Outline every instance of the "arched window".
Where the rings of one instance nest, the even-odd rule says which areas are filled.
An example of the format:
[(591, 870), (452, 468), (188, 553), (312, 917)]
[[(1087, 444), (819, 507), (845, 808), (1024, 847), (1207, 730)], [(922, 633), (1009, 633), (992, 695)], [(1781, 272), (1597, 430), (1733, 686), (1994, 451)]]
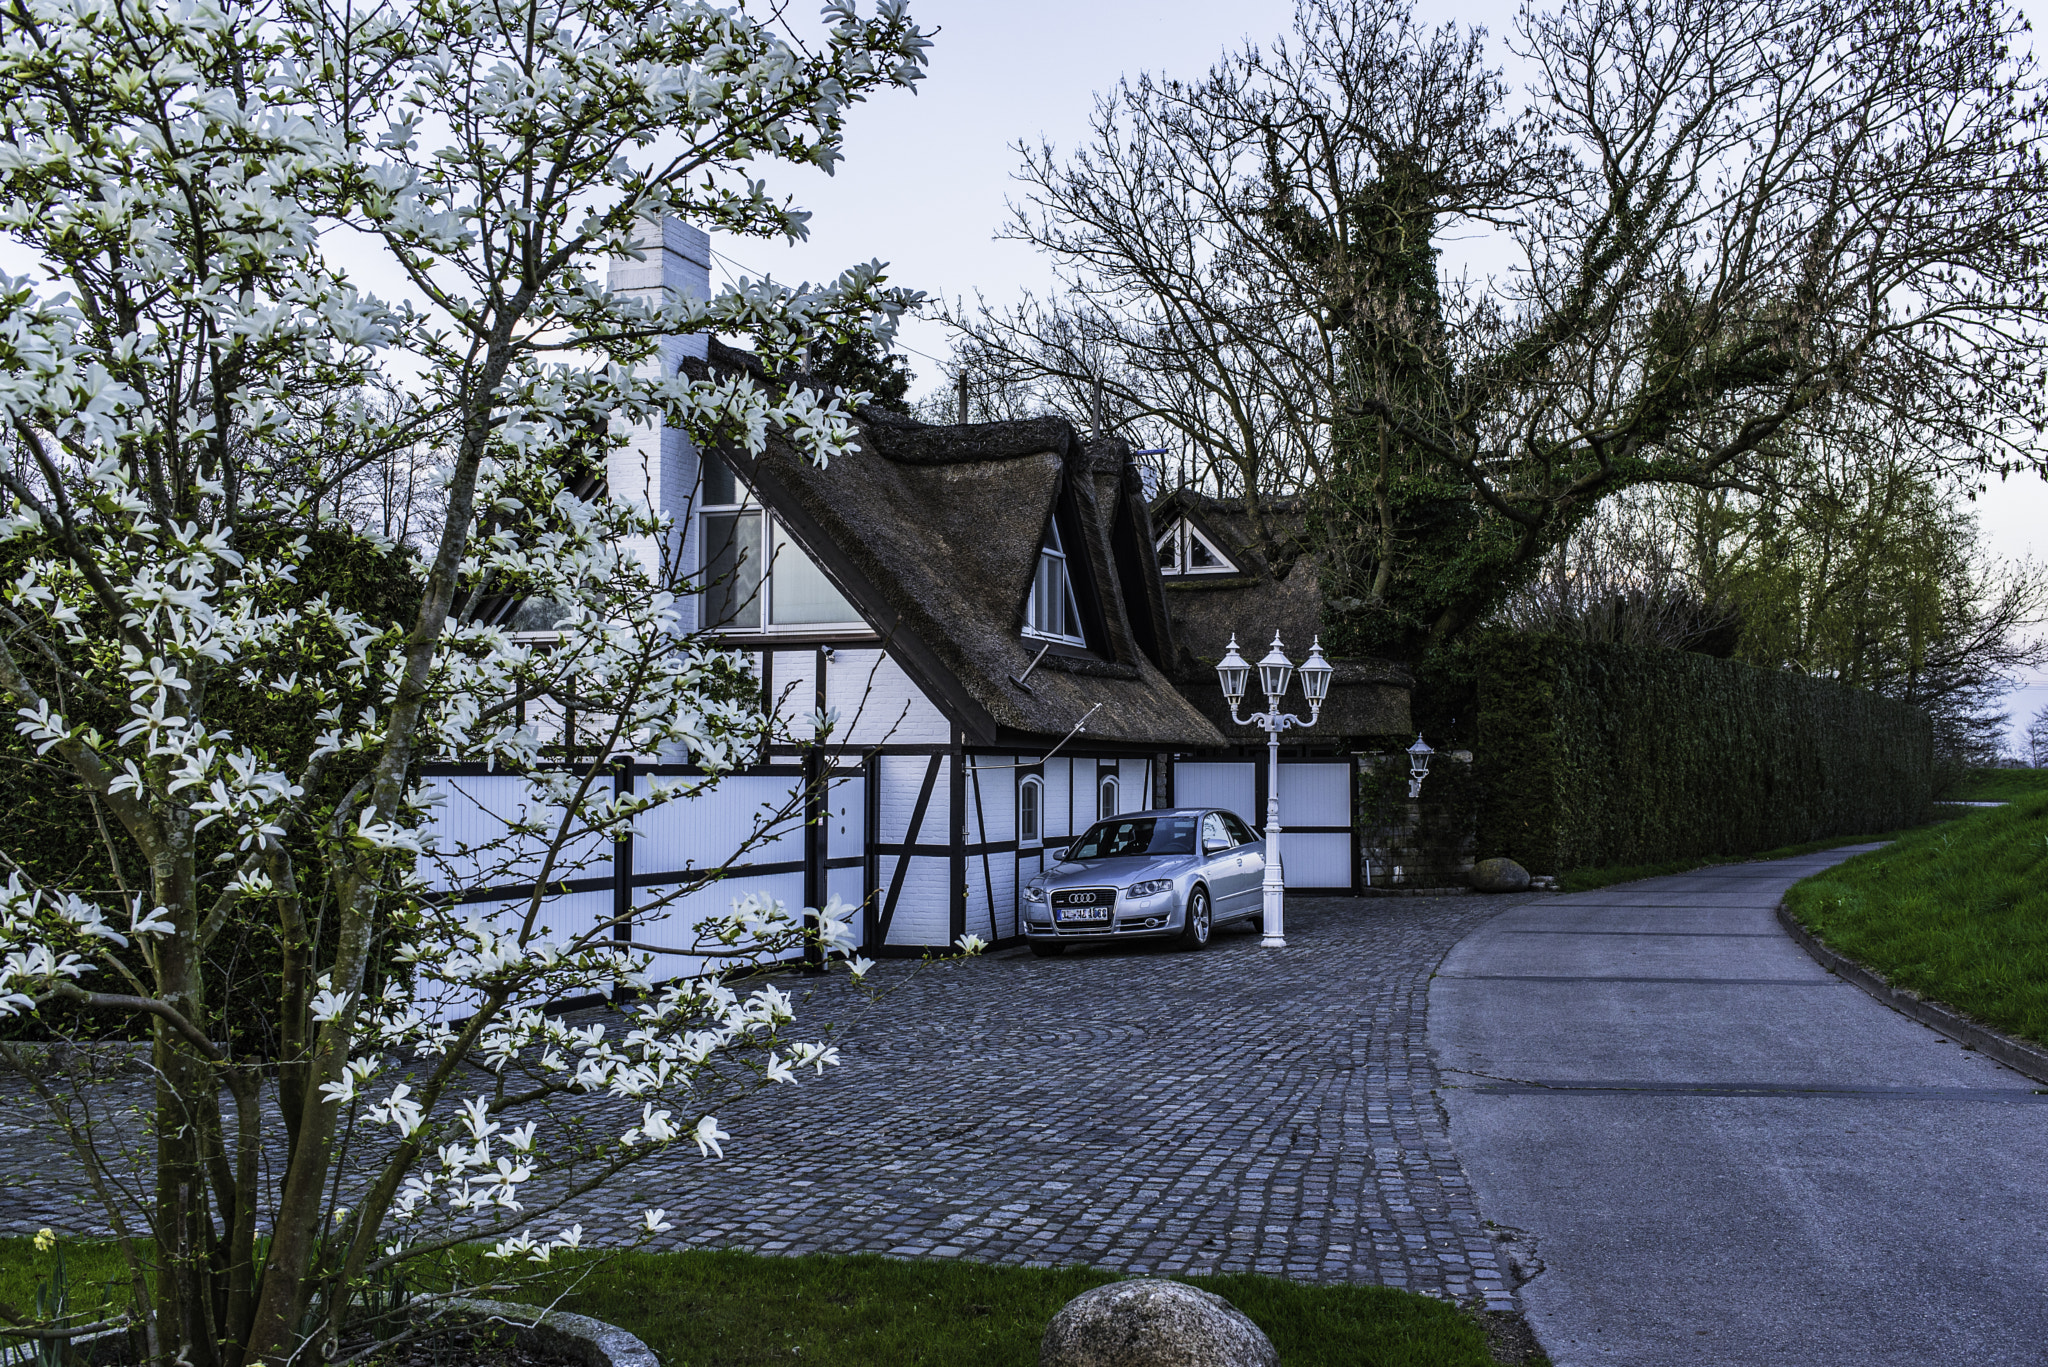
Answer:
[(1037, 776), (1028, 776), (1023, 779), (1018, 789), (1018, 837), (1020, 844), (1038, 844), (1042, 837), (1041, 815), (1043, 806), (1043, 781)]
[(1118, 814), (1119, 810), (1118, 795), (1118, 780), (1114, 774), (1104, 774), (1099, 781), (1098, 819), (1107, 819)]

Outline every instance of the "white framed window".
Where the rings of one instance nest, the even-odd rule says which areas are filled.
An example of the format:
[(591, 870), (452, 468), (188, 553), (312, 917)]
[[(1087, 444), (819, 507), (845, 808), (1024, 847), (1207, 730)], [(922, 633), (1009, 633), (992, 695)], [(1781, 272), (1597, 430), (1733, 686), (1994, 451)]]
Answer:
[(1156, 542), (1161, 574), (1168, 575), (1226, 574), (1239, 573), (1238, 568), (1217, 548), (1215, 544), (1186, 518), (1180, 518)]
[(1100, 777), (1098, 784), (1098, 820), (1105, 820), (1117, 815), (1119, 811), (1119, 786), (1117, 777), (1112, 774), (1106, 774)]
[(1086, 645), (1068, 562), (1056, 521), (1049, 524), (1047, 537), (1041, 549), (1026, 608), (1024, 636), (1078, 645)]
[(1033, 845), (1041, 843), (1044, 784), (1038, 776), (1026, 776), (1020, 783), (1018, 791), (1018, 839), (1020, 844)]
[(865, 627), (862, 617), (776, 517), (761, 507), (747, 487), (721, 462), (707, 454), (704, 458), (699, 523), (699, 569), (705, 627), (737, 632), (765, 632)]

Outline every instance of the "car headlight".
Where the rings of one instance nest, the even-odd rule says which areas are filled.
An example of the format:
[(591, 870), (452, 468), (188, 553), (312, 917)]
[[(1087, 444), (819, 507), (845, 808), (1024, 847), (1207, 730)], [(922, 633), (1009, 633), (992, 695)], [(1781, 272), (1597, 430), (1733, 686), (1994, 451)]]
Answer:
[(1043, 886), (1033, 883), (1026, 886), (1024, 893), (1024, 898), (1027, 902), (1042, 903), (1046, 901), (1047, 895)]
[(1137, 883), (1129, 886), (1126, 891), (1127, 895), (1134, 898), (1148, 897), (1165, 892), (1172, 887), (1172, 879), (1155, 879)]

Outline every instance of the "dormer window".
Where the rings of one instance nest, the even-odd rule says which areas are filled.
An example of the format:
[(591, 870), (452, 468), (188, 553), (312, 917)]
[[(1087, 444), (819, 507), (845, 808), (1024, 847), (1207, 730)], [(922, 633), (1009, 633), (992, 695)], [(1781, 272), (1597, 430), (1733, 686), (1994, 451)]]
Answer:
[(1023, 634), (1029, 637), (1081, 646), (1085, 644), (1081, 618), (1061, 537), (1056, 520), (1048, 523), (1048, 532), (1040, 553), (1027, 604)]
[(1239, 573), (1237, 567), (1187, 518), (1177, 520), (1156, 543), (1161, 572), (1165, 575), (1228, 574)]

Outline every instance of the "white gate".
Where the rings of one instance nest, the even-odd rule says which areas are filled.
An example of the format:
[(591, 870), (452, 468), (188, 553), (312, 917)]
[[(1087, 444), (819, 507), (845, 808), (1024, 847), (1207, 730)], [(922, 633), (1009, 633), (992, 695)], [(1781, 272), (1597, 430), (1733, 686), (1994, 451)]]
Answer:
[[(1354, 767), (1349, 758), (1281, 759), (1279, 782), (1280, 849), (1284, 876), (1291, 891), (1316, 893), (1356, 893), (1358, 866), (1353, 819)], [(1266, 818), (1267, 760), (1261, 759), (1179, 760), (1172, 767), (1171, 800), (1174, 807), (1211, 806), (1233, 811), (1255, 828), (1262, 828)]]

